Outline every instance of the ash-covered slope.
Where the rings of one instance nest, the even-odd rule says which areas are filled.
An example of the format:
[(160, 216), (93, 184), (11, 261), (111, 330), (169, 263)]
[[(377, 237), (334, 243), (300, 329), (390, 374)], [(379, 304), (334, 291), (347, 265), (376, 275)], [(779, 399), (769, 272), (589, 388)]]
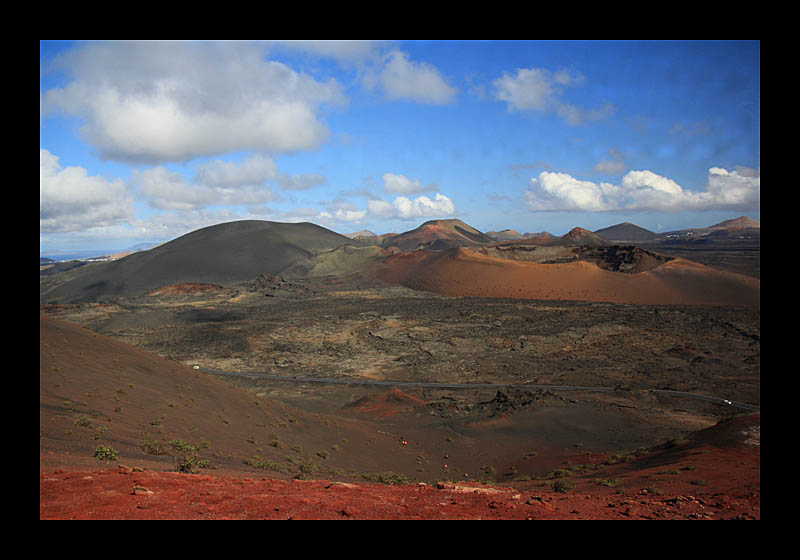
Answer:
[(659, 255), (631, 248), (584, 246), (575, 251), (565, 246), (562, 251), (549, 250), (540, 260), (533, 254), (512, 254), (518, 248), (508, 247), (499, 253), (481, 248), (458, 248), (440, 252), (399, 253), (386, 258), (379, 277), (385, 282), (453, 297), (472, 297), (596, 301), (653, 305), (760, 305), (760, 281), (754, 278), (718, 270), (679, 258), (667, 260)]
[[(416, 453), (399, 448), (396, 438), (376, 432), (375, 426), (368, 422), (309, 413), (266, 398), (256, 398), (250, 393), (212, 376), (71, 323), (40, 315), (40, 470), (104, 467), (118, 463), (158, 470), (174, 470), (185, 454), (214, 473), (239, 472), (257, 473), (269, 463), (271, 478), (290, 477), (313, 472), (310, 467), (344, 471), (377, 472), (392, 468), (413, 473)], [(116, 460), (109, 462), (96, 459), (93, 451), (99, 446), (108, 446), (117, 452)], [(329, 450), (325, 459), (315, 454), (319, 450)], [(330, 451), (333, 444), (338, 444), (336, 452)]]
[(283, 223), (266, 221), (246, 220), (225, 223), (199, 229), (148, 251), (137, 252), (119, 260), (81, 267), (69, 280), (55, 287), (40, 291), (40, 302), (73, 303), (107, 300), (113, 298), (136, 296), (164, 286), (188, 282), (227, 285), (250, 280), (264, 273), (275, 274), (300, 261), (320, 252), (351, 242), (349, 238), (312, 223)]

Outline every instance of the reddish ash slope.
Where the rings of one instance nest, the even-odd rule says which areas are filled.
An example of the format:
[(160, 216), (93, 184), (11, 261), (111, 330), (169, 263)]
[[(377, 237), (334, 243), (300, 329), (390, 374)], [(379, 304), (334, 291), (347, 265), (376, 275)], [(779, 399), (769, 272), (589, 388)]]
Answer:
[(593, 263), (580, 261), (558, 264), (548, 264), (510, 260), (481, 254), (468, 248), (459, 248), (441, 252), (416, 251), (412, 253), (396, 254), (386, 259), (378, 275), (385, 282), (457, 297), (502, 297), (526, 299), (559, 299), (641, 304), (685, 304), (760, 305), (760, 280), (751, 277), (718, 270), (682, 259), (674, 259), (648, 271), (632, 274), (603, 270)]

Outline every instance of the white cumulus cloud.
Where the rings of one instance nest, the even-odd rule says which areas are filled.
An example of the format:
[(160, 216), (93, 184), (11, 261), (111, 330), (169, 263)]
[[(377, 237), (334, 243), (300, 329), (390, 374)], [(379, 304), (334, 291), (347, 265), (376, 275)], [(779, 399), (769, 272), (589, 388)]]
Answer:
[(388, 99), (407, 100), (424, 103), (435, 104), (446, 104), (452, 102), (458, 93), (458, 89), (448, 84), (437, 68), (428, 63), (409, 60), (408, 55), (398, 50), (394, 50), (386, 55), (383, 65), (378, 69), (364, 74), (363, 83), (369, 89), (381, 88)]
[(647, 170), (631, 171), (624, 175), (619, 185), (602, 182), (598, 183), (577, 179), (566, 173), (543, 172), (530, 180), (529, 186), (523, 194), (523, 199), (532, 211), (603, 211), (626, 210), (655, 211), (709, 210), (716, 209), (745, 210), (759, 207), (760, 197), (760, 171), (748, 168), (738, 168), (731, 171), (713, 166), (709, 171), (705, 188), (701, 192), (685, 189), (672, 180)]
[(579, 180), (565, 173), (544, 172), (540, 173), (538, 177), (530, 180), (529, 188), (523, 193), (523, 198), (531, 209), (539, 211), (602, 211), (614, 209), (614, 199), (619, 189), (610, 184)]
[(277, 199), (270, 185), (274, 184), (285, 190), (305, 190), (326, 182), (325, 176), (314, 173), (291, 175), (282, 173), (271, 158), (255, 154), (240, 162), (217, 160), (196, 164), (194, 176), (190, 179), (161, 165), (133, 172), (132, 183), (152, 207), (165, 210), (192, 211), (211, 206), (249, 206), (262, 204)]
[(44, 149), (40, 149), (40, 233), (68, 232), (101, 227), (107, 227), (126, 222), (133, 218), (133, 199), (122, 180), (118, 179), (111, 181), (103, 177), (89, 175), (85, 168), (76, 166), (62, 167), (57, 156)]
[(454, 215), (455, 207), (451, 199), (439, 192), (432, 198), (422, 195), (413, 199), (404, 196), (396, 197), (391, 204), (383, 200), (374, 199), (368, 201), (368, 211), (371, 216), (377, 218), (395, 218), (407, 220), (425, 218), (439, 218)]
[(86, 45), (62, 57), (58, 63), (75, 77), (67, 86), (46, 91), (42, 98), (44, 112), (59, 111), (82, 118), (82, 137), (98, 149), (103, 158), (156, 164), (247, 150), (277, 153), (316, 148), (327, 139), (329, 132), (316, 113), (322, 104), (344, 104), (346, 100), (341, 86), (334, 80), (320, 82), (283, 64), (265, 59), (265, 45), (234, 42), (143, 42), (116, 42)]
[(235, 188), (250, 185), (259, 185), (268, 180), (274, 180), (281, 176), (277, 166), (272, 158), (259, 155), (253, 155), (243, 161), (241, 165), (228, 161), (217, 160), (199, 165), (194, 179), (196, 183), (215, 188)]
[(334, 222), (359, 223), (365, 218), (367, 212), (363, 210), (353, 210), (340, 208), (333, 211), (326, 211), (320, 212), (319, 217), (322, 219)]
[(739, 167), (731, 171), (722, 168), (714, 167), (709, 170), (708, 181), (708, 196), (714, 200), (716, 205), (726, 208), (736, 209), (744, 207), (757, 207), (760, 203), (760, 170), (744, 167)]
[(401, 174), (386, 173), (382, 176), (384, 183), (385, 191), (391, 194), (419, 194), (428, 191), (435, 191), (439, 189), (433, 184), (423, 186), (416, 177), (412, 180)]
[(524, 112), (535, 111), (557, 114), (571, 125), (577, 125), (587, 121), (601, 119), (613, 113), (614, 109), (612, 105), (604, 105), (598, 108), (588, 110), (563, 102), (562, 97), (564, 88), (585, 83), (585, 78), (579, 74), (572, 74), (564, 69), (555, 73), (546, 69), (532, 68), (518, 68), (514, 75), (506, 73), (492, 82), (495, 99), (506, 102), (508, 110)]
[[(248, 175), (246, 165), (240, 168), (219, 162), (215, 162), (209, 166), (202, 167), (192, 182), (179, 173), (171, 171), (164, 166), (151, 167), (144, 170), (133, 170), (132, 183), (153, 208), (178, 211), (195, 211), (211, 206), (238, 206), (257, 205), (273, 200), (274, 196), (270, 188), (262, 183), (270, 176), (258, 175)], [(243, 183), (244, 177), (249, 180)]]

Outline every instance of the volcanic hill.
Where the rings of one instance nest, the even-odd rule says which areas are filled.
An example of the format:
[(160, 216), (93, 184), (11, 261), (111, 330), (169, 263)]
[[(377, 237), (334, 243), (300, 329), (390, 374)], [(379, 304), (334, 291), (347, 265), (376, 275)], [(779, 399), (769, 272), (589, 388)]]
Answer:
[(724, 221), (709, 227), (709, 229), (726, 229), (730, 230), (747, 229), (760, 229), (760, 222), (752, 219), (746, 216), (740, 216), (742, 217)]
[(429, 220), (413, 230), (393, 236), (384, 238), (382, 244), (383, 248), (395, 247), (405, 251), (412, 251), (422, 248), (432, 250), (441, 250), (456, 247), (471, 247), (492, 244), (495, 240), (476, 229), (457, 219), (445, 219), (441, 220)]
[(559, 239), (558, 244), (573, 245), (587, 245), (592, 246), (611, 245), (612, 243), (606, 238), (598, 233), (592, 232), (580, 227), (575, 227)]
[(573, 258), (570, 262), (544, 263), (492, 256), (471, 248), (459, 248), (437, 253), (418, 252), (392, 255), (385, 260), (379, 277), (387, 283), (454, 297), (488, 297), (529, 299), (598, 301), (655, 305), (672, 304), (760, 305), (760, 280), (751, 277), (718, 270), (682, 259), (665, 260), (647, 256), (647, 252), (641, 253), (652, 262), (641, 272), (627, 273), (605, 269), (591, 259)]
[(706, 243), (723, 242), (740, 239), (750, 239), (760, 241), (760, 223), (746, 216), (724, 221), (710, 226), (670, 231), (658, 234), (657, 239), (661, 241), (676, 242), (684, 241), (692, 243), (702, 242)]
[(653, 240), (657, 237), (656, 233), (629, 222), (614, 225), (609, 227), (596, 230), (594, 233), (614, 242), (640, 242)]
[(381, 246), (356, 244), (350, 238), (309, 223), (291, 224), (256, 221), (232, 222), (204, 228), (152, 249), (135, 253), (118, 261), (86, 264), (59, 274), (40, 275), (40, 303), (67, 303), (98, 302), (153, 293), (179, 285), (230, 286), (264, 278), (280, 283), (282, 276), (297, 282), (315, 282), (316, 288), (401, 286), (448, 296), (593, 301), (648, 304), (760, 305), (760, 280), (680, 258), (672, 258), (631, 245), (617, 245), (595, 232), (576, 227), (562, 237), (498, 242), (459, 220), (431, 220), (404, 234), (385, 237)]
[(515, 230), (511, 229), (506, 229), (499, 231), (489, 231), (485, 234), (490, 237), (496, 241), (514, 241), (518, 240), (525, 239), (525, 235), (522, 234)]
[(190, 282), (196, 283), (226, 285), (251, 280), (264, 273), (276, 274), (295, 263), (319, 252), (352, 242), (349, 238), (317, 225), (309, 223), (284, 223), (265, 221), (246, 220), (219, 224), (197, 230), (149, 250), (134, 253), (120, 260), (87, 265), (77, 268), (73, 277), (68, 281), (40, 293), (40, 301), (71, 303), (106, 300), (112, 298), (136, 296), (167, 286)]

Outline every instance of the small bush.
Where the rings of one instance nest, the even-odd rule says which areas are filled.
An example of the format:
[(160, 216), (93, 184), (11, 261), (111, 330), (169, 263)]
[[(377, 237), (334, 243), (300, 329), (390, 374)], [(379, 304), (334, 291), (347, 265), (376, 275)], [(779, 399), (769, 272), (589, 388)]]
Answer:
[(90, 427), (92, 424), (92, 420), (86, 416), (84, 415), (77, 415), (74, 422), (76, 426), (77, 425), (81, 427)]
[(169, 442), (169, 444), (173, 449), (177, 451), (189, 453), (193, 453), (197, 451), (197, 448), (179, 439), (176, 439)]
[(202, 468), (207, 468), (209, 465), (209, 461), (201, 459), (194, 454), (187, 454), (175, 458), (175, 469), (179, 472), (191, 474), (195, 474)]
[(167, 447), (161, 442), (153, 439), (149, 436), (145, 435), (139, 443), (140, 449), (148, 454), (157, 456), (166, 454), (168, 451)]
[(620, 480), (616, 478), (612, 479), (602, 479), (597, 481), (597, 484), (602, 486), (613, 487), (617, 486), (621, 484)]
[(397, 484), (413, 484), (415, 480), (401, 473), (397, 473), (390, 471), (375, 473), (363, 473), (361, 477), (368, 481), (394, 485)]
[(95, 449), (94, 453), (94, 457), (99, 460), (110, 461), (117, 460), (118, 456), (118, 451), (106, 445), (98, 445)]
[(317, 464), (310, 460), (304, 460), (297, 465), (300, 471), (301, 475), (308, 474), (312, 474), (320, 471), (321, 467)]
[(244, 464), (257, 468), (265, 470), (270, 470), (280, 472), (286, 472), (287, 466), (279, 462), (265, 459), (259, 456), (256, 456), (251, 458), (242, 460)]
[(666, 443), (666, 448), (672, 448), (687, 445), (689, 442), (689, 440), (683, 437), (677, 437), (670, 440)]
[(573, 489), (573, 485), (567, 480), (563, 479), (558, 479), (553, 482), (553, 489), (555, 492), (564, 493), (571, 491)]

